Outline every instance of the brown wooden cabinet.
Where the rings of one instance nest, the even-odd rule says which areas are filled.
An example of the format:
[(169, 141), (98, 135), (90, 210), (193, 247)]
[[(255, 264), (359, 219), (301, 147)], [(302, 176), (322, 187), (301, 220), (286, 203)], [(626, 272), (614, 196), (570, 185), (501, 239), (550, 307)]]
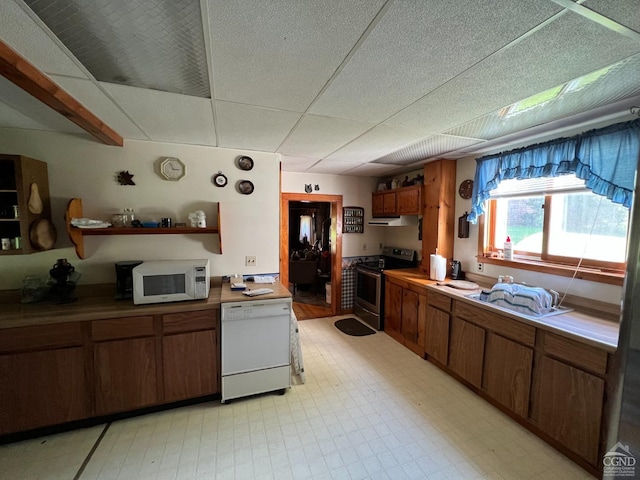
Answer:
[(393, 190), (387, 191), (376, 192), (372, 194), (372, 216), (377, 217), (407, 215), (422, 215), (422, 185), (413, 185), (415, 186), (404, 187)]
[(448, 366), (451, 370), (473, 385), (479, 388), (481, 387), (483, 367), (485, 336), (485, 330), (471, 323), (455, 317), (451, 318), (450, 333), (449, 356)]
[(426, 291), (400, 280), (387, 277), (385, 281), (385, 332), (420, 356), (424, 356), (424, 339), (426, 328)]
[[(0, 250), (0, 255), (28, 254), (47, 249), (42, 245), (33, 245), (30, 240), (30, 228), (44, 222), (50, 222), (51, 215), (47, 163), (19, 155), (10, 155), (0, 154), (0, 237), (12, 239), (12, 243), (9, 250)], [(39, 198), (41, 207), (39, 208), (35, 197)], [(18, 237), (19, 246), (15, 243)], [(43, 228), (47, 225), (42, 225), (38, 228)], [(30, 199), (32, 206), (29, 208)]]
[(163, 358), (164, 400), (170, 402), (198, 397), (219, 392), (218, 373), (218, 344), (216, 327), (219, 310), (179, 313), (163, 315)]
[(79, 323), (61, 323), (63, 324), (22, 327), (2, 330), (0, 337), (0, 434), (12, 433), (85, 418), (90, 415), (90, 403), (87, 393), (81, 329)]
[(518, 415), (524, 418), (528, 417), (533, 361), (533, 349), (526, 347), (492, 332), (487, 332), (485, 350), (483, 380), (482, 385), (484, 390), (494, 399)]
[(426, 323), (425, 344), (425, 351), (428, 357), (432, 357), (442, 365), (446, 365), (448, 360), (449, 344), (450, 316), (449, 312), (451, 303), (450, 298), (430, 291), (427, 295)]
[(452, 260), (453, 254), (454, 233), (455, 221), (456, 165), (455, 160), (441, 159), (424, 164), (424, 175), (425, 179), (424, 190), (422, 234), (422, 257), (421, 268), (423, 272), (430, 272), (430, 255), (437, 252), (449, 261)]

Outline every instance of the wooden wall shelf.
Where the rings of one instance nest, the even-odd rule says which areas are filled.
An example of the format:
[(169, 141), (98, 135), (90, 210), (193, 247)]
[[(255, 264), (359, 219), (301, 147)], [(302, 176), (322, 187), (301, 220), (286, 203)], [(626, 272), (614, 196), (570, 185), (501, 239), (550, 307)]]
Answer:
[(66, 230), (70, 239), (74, 245), (77, 256), (81, 259), (85, 259), (84, 246), (84, 236), (137, 235), (199, 234), (219, 234), (220, 254), (222, 253), (222, 242), (220, 234), (220, 207), (218, 203), (218, 227), (213, 227), (199, 228), (185, 227), (157, 228), (111, 227), (99, 229), (83, 229), (72, 226), (70, 223), (73, 218), (83, 218), (82, 207), (82, 200), (78, 198), (74, 198), (69, 201), (65, 215)]

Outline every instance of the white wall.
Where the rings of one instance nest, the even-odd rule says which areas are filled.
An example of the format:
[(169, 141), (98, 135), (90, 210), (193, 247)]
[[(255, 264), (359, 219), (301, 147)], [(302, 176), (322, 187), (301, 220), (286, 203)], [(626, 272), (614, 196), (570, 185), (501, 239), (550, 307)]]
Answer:
[[(498, 275), (503, 274), (513, 275), (517, 282), (525, 282), (531, 285), (554, 289), (562, 294), (566, 292), (570, 294), (610, 303), (619, 304), (622, 292), (622, 288), (618, 286), (586, 281), (577, 279), (572, 281), (570, 277), (552, 275), (517, 269), (507, 268), (497, 265), (483, 264), (483, 270), (481, 274), (497, 279)], [(471, 200), (464, 200), (456, 193), (456, 225), (454, 241), (454, 258), (461, 261), (463, 270), (475, 273), (479, 273), (477, 269), (478, 261), (477, 257), (478, 235), (479, 231), (477, 225), (470, 224), (470, 236), (466, 239), (457, 238), (457, 218), (470, 211)], [(465, 179), (475, 179), (475, 156), (457, 160), (457, 171), (456, 188)]]
[(365, 224), (371, 219), (371, 195), (376, 189), (378, 183), (377, 179), (370, 177), (360, 177), (344, 175), (333, 175), (290, 172), (282, 172), (282, 193), (305, 193), (305, 184), (319, 185), (319, 190), (312, 193), (343, 196), (343, 207), (350, 206), (364, 207), (365, 217), (364, 234), (352, 233), (346, 233), (342, 235), (342, 253), (343, 257), (371, 255), (377, 255), (381, 253), (380, 247), (384, 242), (387, 228), (372, 227)]
[[(209, 147), (127, 140), (123, 148), (104, 146), (85, 136), (0, 128), (0, 152), (8, 154), (21, 154), (47, 162), (52, 203), (53, 220), (58, 232), (58, 241), (54, 250), (23, 256), (4, 256), (0, 258), (0, 289), (20, 288), (24, 275), (40, 275), (45, 278), (57, 258), (66, 258), (82, 275), (80, 283), (115, 283), (114, 262), (133, 259), (210, 258), (212, 275), (227, 275), (231, 273), (254, 273), (277, 272), (279, 267), (279, 155)], [(216, 225), (216, 205), (220, 202), (223, 252), (220, 256), (217, 238), (208, 235), (85, 236), (85, 260), (78, 259), (66, 234), (63, 217), (68, 200), (75, 197), (82, 198), (85, 217), (109, 220), (112, 214), (130, 206), (141, 216), (172, 217), (174, 221), (188, 222), (187, 213), (199, 209), (206, 211), (208, 225)], [(166, 181), (157, 174), (158, 163), (166, 156), (179, 157), (187, 166), (187, 176), (178, 182)], [(243, 171), (235, 166), (235, 159), (241, 155), (250, 155), (256, 163), (252, 171)], [(235, 186), (240, 179), (252, 180), (256, 188), (252, 195), (243, 195), (236, 191)], [(136, 186), (121, 186), (114, 179), (122, 169), (131, 172)], [(228, 177), (229, 183), (223, 188), (214, 186), (210, 178), (220, 170)], [(257, 268), (244, 267), (246, 254), (257, 256)]]

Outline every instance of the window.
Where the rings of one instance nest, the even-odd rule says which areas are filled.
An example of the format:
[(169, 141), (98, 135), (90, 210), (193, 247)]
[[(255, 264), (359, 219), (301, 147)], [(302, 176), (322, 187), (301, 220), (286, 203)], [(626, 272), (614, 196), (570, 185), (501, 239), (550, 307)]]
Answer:
[(491, 194), (484, 223), (484, 243), (480, 246), (487, 256), (498, 256), (508, 235), (512, 238), (514, 261), (538, 262), (552, 265), (576, 265), (616, 272), (624, 270), (626, 254), (626, 243), (629, 214), (628, 209), (584, 188), (584, 182), (571, 175), (558, 177), (503, 181)]

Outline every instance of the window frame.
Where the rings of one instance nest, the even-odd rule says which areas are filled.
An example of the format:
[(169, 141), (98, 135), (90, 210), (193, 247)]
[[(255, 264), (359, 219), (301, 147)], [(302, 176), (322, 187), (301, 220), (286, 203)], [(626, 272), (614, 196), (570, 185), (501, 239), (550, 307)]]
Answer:
[(548, 236), (552, 204), (552, 194), (545, 194), (544, 199), (544, 207), (542, 245), (542, 252), (540, 256), (532, 255), (528, 252), (514, 250), (512, 260), (507, 260), (493, 256), (488, 249), (491, 244), (491, 239), (495, 239), (497, 199), (490, 199), (486, 201), (485, 214), (478, 217), (478, 262), (501, 265), (516, 268), (563, 276), (574, 277), (580, 279), (616, 285), (622, 285), (624, 280), (626, 263), (620, 263), (601, 261), (590, 259), (580, 259), (573, 257), (565, 257), (548, 254)]

